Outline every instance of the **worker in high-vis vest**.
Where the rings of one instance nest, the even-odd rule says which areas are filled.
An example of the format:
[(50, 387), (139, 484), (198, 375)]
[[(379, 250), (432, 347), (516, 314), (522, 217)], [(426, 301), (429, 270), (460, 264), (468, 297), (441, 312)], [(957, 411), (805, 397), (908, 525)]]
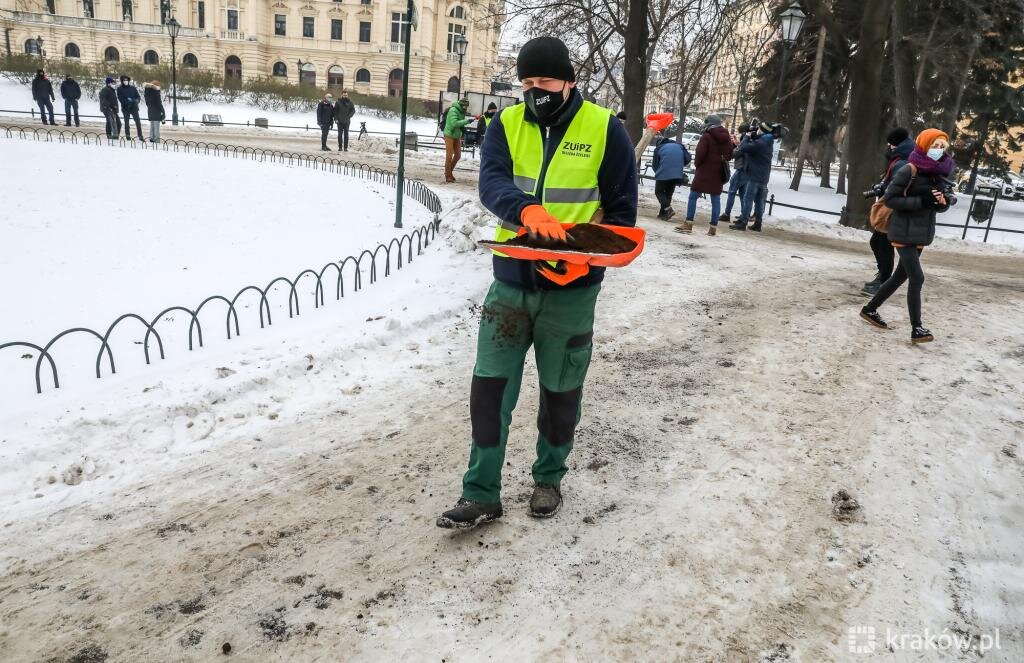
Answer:
[[(582, 391), (593, 350), (595, 307), (605, 269), (591, 267), (590, 272), (561, 286), (549, 277), (554, 273), (550, 263), (513, 259), (496, 252), (492, 259), (495, 279), (484, 299), (470, 397), (472, 439), (468, 465), (457, 504), (437, 519), (439, 528), (467, 528), (502, 517), (501, 478), (511, 417), (518, 399), (526, 355), (533, 345), (539, 377), (538, 435), (532, 473), (534, 488), (528, 509), (532, 517), (554, 516), (562, 505), (561, 483), (582, 411)], [(523, 229), (538, 238), (566, 239), (563, 223), (600, 223), (635, 226), (637, 207), (637, 177), (632, 144), (622, 124), (609, 110), (583, 100), (575, 85), (575, 76), (565, 44), (555, 37), (539, 37), (524, 44), (517, 58), (517, 72), (523, 86), (524, 103), (504, 108), (490, 121), (481, 151), (479, 193), (481, 201), (498, 219), (496, 241), (508, 241)]]
[(478, 143), (482, 143), (486, 134), (487, 127), (493, 119), (497, 113), (497, 106), (494, 102), (490, 102), (485, 111), (480, 117), (478, 122), (477, 139)]

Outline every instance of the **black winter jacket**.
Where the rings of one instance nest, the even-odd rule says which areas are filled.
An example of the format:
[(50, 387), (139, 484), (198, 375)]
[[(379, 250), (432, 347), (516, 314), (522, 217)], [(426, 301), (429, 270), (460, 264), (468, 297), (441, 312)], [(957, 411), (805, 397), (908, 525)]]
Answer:
[(316, 112), (318, 125), (322, 127), (329, 127), (333, 125), (334, 115), (334, 109), (333, 105), (323, 100), (321, 100), (318, 105)]
[(339, 125), (344, 124), (349, 124), (355, 113), (355, 107), (352, 101), (346, 98), (340, 98), (335, 102), (334, 113), (335, 119)]
[(33, 99), (37, 101), (54, 100), (55, 98), (51, 82), (45, 76), (37, 75), (32, 82), (32, 91)]
[(99, 93), (99, 97), (100, 111), (104, 113), (109, 112), (117, 113), (119, 110), (119, 103), (116, 91), (109, 85), (105, 85)]
[(117, 89), (116, 94), (122, 108), (123, 112), (127, 113), (138, 110), (140, 102), (140, 96), (137, 88), (134, 85), (130, 84), (121, 84)]
[(81, 90), (79, 84), (72, 79), (66, 79), (61, 83), (60, 90), (63, 99), (70, 100), (78, 100), (81, 96)]
[(947, 198), (948, 205), (940, 207), (933, 197), (932, 190), (938, 188), (939, 177), (918, 173), (916, 177), (912, 177), (911, 165), (907, 164), (901, 167), (892, 178), (886, 190), (884, 198), (886, 205), (893, 210), (887, 238), (892, 242), (905, 245), (926, 246), (931, 244), (935, 235), (936, 214), (944, 212), (952, 205), (956, 203), (956, 198), (951, 196)]
[(144, 99), (147, 106), (147, 115), (149, 121), (163, 121), (165, 118), (165, 112), (162, 102), (160, 89), (148, 83), (144, 84)]

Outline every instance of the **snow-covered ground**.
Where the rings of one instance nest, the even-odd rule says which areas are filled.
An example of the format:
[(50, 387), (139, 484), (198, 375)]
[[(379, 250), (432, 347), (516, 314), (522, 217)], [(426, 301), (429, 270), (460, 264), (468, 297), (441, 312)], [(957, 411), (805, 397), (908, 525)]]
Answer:
[[(257, 117), (267, 119), (269, 124), (290, 127), (308, 127), (313, 131), (318, 131), (315, 112), (290, 112), (262, 110), (239, 101), (234, 103), (218, 103), (202, 101), (190, 103), (178, 102), (179, 119), (184, 119), (189, 124), (201, 122), (203, 114), (220, 115), (223, 122), (245, 124), (252, 124)], [(34, 109), (38, 121), (38, 108), (32, 99), (30, 87), (0, 76), (0, 116), (25, 119), (30, 117), (23, 113)], [(357, 132), (361, 122), (366, 122), (367, 131), (398, 134), (400, 127), (400, 119), (393, 116), (382, 117), (357, 107), (357, 114), (353, 117), (351, 128)], [(437, 122), (429, 118), (411, 117), (407, 119), (407, 131), (414, 131), (422, 136), (433, 137), (437, 132)], [(87, 121), (91, 123), (102, 123), (98, 99), (83, 93), (79, 110), (80, 115), (100, 116)], [(52, 80), (57, 99), (54, 103), (55, 118), (59, 125), (64, 125), (64, 105), (59, 93), (60, 80)], [(145, 103), (141, 105), (140, 115), (147, 135)], [(169, 101), (164, 101), (168, 124), (170, 123), (171, 105)], [(287, 132), (295, 130), (271, 127), (270, 131)], [(16, 113), (3, 113), (9, 111), (24, 111)], [(141, 93), (142, 82), (137, 82)]]
[[(1024, 661), (1022, 433), (1024, 282), (1021, 256), (926, 251), (925, 319), (939, 339), (929, 346), (910, 347), (903, 299), (896, 296), (882, 311), (896, 329), (877, 331), (858, 319), (859, 285), (874, 269), (863, 241), (845, 242), (845, 229), (817, 224), (817, 235), (791, 232), (737, 233), (678, 235), (654, 217), (645, 195), (646, 250), (628, 269), (610, 270), (600, 298), (581, 426), (563, 489), (567, 504), (555, 519), (539, 522), (526, 518), (538, 393), (531, 359), (510, 437), (503, 520), (465, 535), (439, 532), (432, 519), (456, 499), (469, 445), (468, 397), (480, 303), (490, 279), (489, 255), (473, 247), (494, 223), (466, 185), (445, 187), (441, 239), (400, 273), (316, 311), (305, 302), (302, 315), (262, 331), (250, 320), (240, 339), (191, 354), (188, 362), (127, 366), (121, 379), (89, 379), (0, 414), (0, 645), (6, 660), (208, 661), (225, 656), (244, 661), (429, 660), (713, 660), (767, 663), (878, 660), (977, 660), (984, 638), (1000, 638), (984, 661)], [(330, 261), (335, 226), (294, 214), (263, 229), (284, 245), (309, 224)], [(112, 162), (78, 173), (86, 190), (100, 192), (136, 151), (93, 147)], [(229, 172), (243, 198), (266, 185), (237, 160), (187, 155)], [(927, 633), (947, 633), (974, 644), (972, 653), (910, 650)], [(47, 198), (56, 186), (17, 170), (4, 172), (21, 196)], [(286, 198), (311, 172), (260, 163)], [(177, 162), (138, 152), (158, 183), (181, 176)], [(220, 197), (205, 192), (190, 213), (203, 220), (220, 218)], [(851, 655), (848, 638), (871, 629), (877, 637), (872, 655)], [(81, 252), (51, 228), (51, 254)], [(333, 188), (310, 185), (301, 197), (329, 200)], [(189, 267), (219, 275), (210, 255)], [(43, 161), (62, 146), (35, 143)], [(49, 276), (0, 273), (10, 283)], [(887, 649), (889, 631), (903, 644), (899, 652)], [(150, 184), (138, 194), (153, 197), (162, 185)], [(168, 253), (187, 250), (168, 238)], [(59, 292), (42, 294), (64, 307)]]

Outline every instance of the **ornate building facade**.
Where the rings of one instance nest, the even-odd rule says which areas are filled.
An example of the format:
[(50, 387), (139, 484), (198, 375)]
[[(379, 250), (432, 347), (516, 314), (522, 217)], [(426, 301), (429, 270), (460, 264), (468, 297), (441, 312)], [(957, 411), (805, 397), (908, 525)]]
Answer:
[[(118, 62), (130, 61), (146, 64), (167, 64), (171, 56), (171, 43), (165, 24), (172, 16), (183, 26), (176, 41), (177, 67), (197, 67), (217, 71), (234, 78), (277, 77), (289, 81), (379, 95), (397, 95), (402, 87), (404, 47), (401, 33), (409, 23), (404, 0), (0, 0), (0, 25), (5, 53), (32, 53), (79, 59), (84, 63), (108, 62), (114, 72)], [(501, 22), (497, 16), (503, 3), (478, 0), (417, 0), (418, 28), (411, 35), (410, 96), (435, 100), (440, 91), (488, 91), (496, 63)], [(460, 83), (455, 37), (460, 34), (468, 39)]]

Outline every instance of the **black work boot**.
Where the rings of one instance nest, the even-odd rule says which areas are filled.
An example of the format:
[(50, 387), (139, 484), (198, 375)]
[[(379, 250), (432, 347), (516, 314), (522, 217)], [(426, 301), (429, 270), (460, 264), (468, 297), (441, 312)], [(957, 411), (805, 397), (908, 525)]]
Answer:
[(930, 331), (922, 326), (914, 326), (912, 329), (911, 340), (913, 344), (920, 344), (934, 341), (934, 337)]
[(865, 307), (860, 310), (860, 317), (873, 326), (883, 329), (888, 329), (889, 327), (885, 321), (881, 317), (876, 310), (870, 310)]
[(724, 213), (720, 215), (719, 220), (718, 218), (719, 223), (728, 223), (730, 220), (730, 216)]
[(529, 515), (538, 518), (546, 518), (554, 516), (560, 509), (562, 501), (559, 485), (544, 484), (538, 483), (535, 487), (529, 503)]
[(747, 221), (741, 218), (734, 223), (729, 226), (730, 229), (743, 231), (747, 230)]
[(476, 502), (461, 497), (454, 507), (441, 514), (435, 523), (438, 527), (448, 529), (470, 529), (482, 523), (489, 522), (501, 517), (503, 513), (501, 502), (489, 503)]
[(760, 220), (756, 220), (750, 227), (749, 230), (753, 231), (760, 232), (762, 231), (762, 227), (761, 222)]
[(885, 280), (881, 278), (880, 272), (876, 272), (875, 277), (870, 282), (865, 282), (864, 287), (866, 288), (872, 286), (879, 286)]

